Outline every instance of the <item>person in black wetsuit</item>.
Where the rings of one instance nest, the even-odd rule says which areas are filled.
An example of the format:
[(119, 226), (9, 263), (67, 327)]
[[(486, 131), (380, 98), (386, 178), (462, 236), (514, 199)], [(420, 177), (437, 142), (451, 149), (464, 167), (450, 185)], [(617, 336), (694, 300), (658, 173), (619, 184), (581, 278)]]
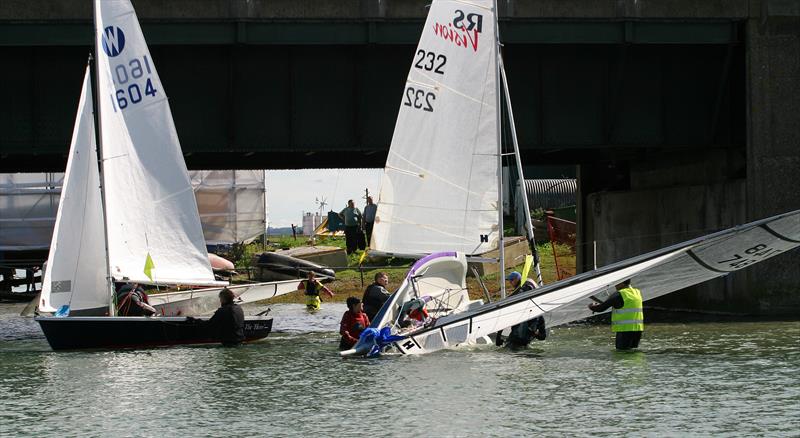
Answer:
[(369, 285), (365, 291), (361, 301), (364, 303), (364, 311), (370, 320), (371, 322), (391, 295), (386, 288), (388, 284), (388, 275), (384, 272), (378, 272), (375, 275), (373, 284)]
[[(496, 345), (501, 346), (505, 344), (513, 349), (523, 348), (529, 345), (533, 339), (542, 340), (546, 340), (547, 332), (543, 315), (533, 319), (513, 326), (508, 337), (504, 338), (501, 332), (497, 332), (495, 341)], [(530, 278), (523, 282), (520, 272), (512, 271), (506, 278), (514, 289), (511, 296), (536, 289), (535, 283)]]
[(220, 291), (219, 296), (221, 307), (216, 310), (214, 314), (206, 323), (210, 326), (212, 331), (218, 338), (223, 346), (229, 347), (238, 345), (244, 341), (244, 313), (240, 306), (234, 303), (235, 294), (230, 290), (225, 288)]

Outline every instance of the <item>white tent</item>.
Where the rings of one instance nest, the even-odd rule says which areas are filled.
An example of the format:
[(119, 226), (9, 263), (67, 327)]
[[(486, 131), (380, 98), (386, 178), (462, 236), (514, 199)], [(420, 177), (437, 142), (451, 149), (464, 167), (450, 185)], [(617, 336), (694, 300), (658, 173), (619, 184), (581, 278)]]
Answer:
[[(265, 171), (261, 170), (239, 170), (205, 171), (189, 171), (201, 219), (204, 236), (207, 244), (228, 244), (236, 242), (246, 242), (264, 234), (267, 227), (267, 216)], [(0, 175), (0, 251), (45, 250), (49, 248), (64, 177), (64, 173), (14, 173)]]

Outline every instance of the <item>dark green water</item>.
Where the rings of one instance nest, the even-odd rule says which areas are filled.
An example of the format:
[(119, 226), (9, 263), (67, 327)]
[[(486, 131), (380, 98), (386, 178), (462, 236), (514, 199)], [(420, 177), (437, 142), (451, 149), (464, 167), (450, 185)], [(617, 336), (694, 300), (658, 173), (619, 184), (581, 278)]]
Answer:
[(800, 432), (800, 322), (664, 324), (648, 324), (640, 353), (612, 352), (613, 338), (607, 326), (576, 325), (552, 330), (549, 339), (516, 353), (494, 348), (440, 352), (426, 356), (352, 360), (338, 359), (338, 321), (344, 306), (329, 304), (317, 315), (306, 314), (301, 305), (273, 305), (276, 332), (263, 342), (234, 349), (203, 346), (129, 351), (51, 352), (34, 321), (14, 316), (22, 307), (0, 304), (0, 436), (262, 436), (266, 435), (343, 436), (584, 436), (588, 435), (663, 436), (798, 436)]

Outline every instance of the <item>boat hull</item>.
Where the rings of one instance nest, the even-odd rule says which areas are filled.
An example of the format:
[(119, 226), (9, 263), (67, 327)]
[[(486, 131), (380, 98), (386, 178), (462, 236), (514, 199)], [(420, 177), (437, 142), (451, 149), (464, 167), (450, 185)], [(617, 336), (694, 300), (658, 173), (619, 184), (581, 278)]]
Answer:
[[(179, 345), (220, 343), (211, 328), (200, 319), (190, 320), (183, 317), (77, 317), (35, 317), (53, 350), (140, 348)], [(245, 342), (257, 341), (268, 336), (272, 328), (272, 318), (251, 316), (245, 318), (244, 330)]]
[(314, 272), (318, 278), (335, 278), (335, 272), (331, 269), (321, 265), (301, 259), (285, 255), (268, 252), (264, 252), (258, 256), (256, 263), (259, 277), (262, 281), (276, 281), (297, 279), (298, 281), (304, 279), (309, 271)]
[[(149, 303), (156, 308), (161, 316), (175, 316), (204, 315), (213, 313), (219, 306), (219, 299), (218, 295), (221, 288), (202, 289), (155, 294), (149, 295)], [(299, 280), (295, 280), (228, 286), (227, 288), (234, 292), (237, 304), (244, 304), (272, 298), (296, 291)]]

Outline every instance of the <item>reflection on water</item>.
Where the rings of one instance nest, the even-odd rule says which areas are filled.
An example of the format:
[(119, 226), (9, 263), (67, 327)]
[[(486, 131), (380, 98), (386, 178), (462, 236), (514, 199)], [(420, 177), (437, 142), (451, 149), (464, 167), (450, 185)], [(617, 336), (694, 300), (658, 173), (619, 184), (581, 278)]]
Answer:
[(341, 435), (353, 433), (398, 436), (425, 435), (468, 436), (629, 434), (634, 435), (795, 435), (800, 428), (800, 322), (701, 324), (649, 324), (639, 352), (623, 353), (613, 352), (613, 336), (607, 326), (578, 325), (554, 329), (548, 339), (519, 352), (490, 348), (441, 352), (421, 357), (399, 356), (370, 360), (337, 358), (338, 324), (344, 305), (326, 303), (318, 314), (308, 314), (302, 305), (272, 305), (276, 331), (262, 342), (233, 349), (205, 346), (123, 351), (51, 352), (34, 321), (16, 317), (6, 307), (0, 308), (0, 429), (3, 435), (78, 435), (87, 433), (162, 437), (167, 432), (188, 435), (273, 435), (304, 434)]

